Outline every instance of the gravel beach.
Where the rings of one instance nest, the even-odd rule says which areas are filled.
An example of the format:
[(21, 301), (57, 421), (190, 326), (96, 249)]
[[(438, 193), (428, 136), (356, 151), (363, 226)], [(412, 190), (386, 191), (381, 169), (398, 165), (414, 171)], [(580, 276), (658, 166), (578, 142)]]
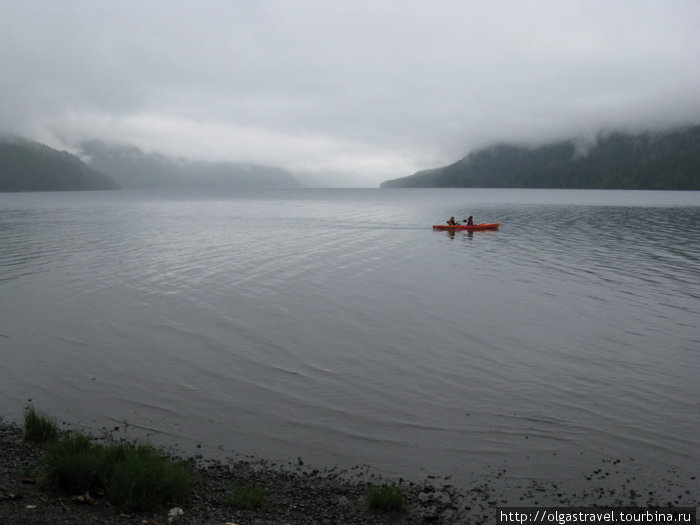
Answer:
[[(92, 495), (92, 503), (79, 503), (75, 498), (80, 495), (51, 493), (42, 486), (39, 476), (43, 446), (22, 441), (22, 431), (16, 424), (0, 419), (0, 525), (29, 524), (47, 525), (70, 524), (194, 524), (241, 525), (296, 524), (347, 524), (496, 523), (496, 507), (550, 505), (569, 506), (613, 505), (618, 506), (696, 506), (694, 495), (686, 487), (696, 483), (694, 476), (689, 480), (663, 480), (663, 490), (636, 485), (627, 472), (615, 479), (615, 462), (611, 462), (609, 472), (597, 468), (582, 479), (588, 488), (576, 493), (564, 493), (556, 484), (531, 481), (520, 482), (516, 485), (499, 483), (499, 477), (458, 487), (451, 485), (450, 480), (427, 476), (424, 481), (386, 480), (362, 468), (320, 471), (308, 469), (300, 460), (298, 465), (279, 465), (263, 460), (233, 460), (226, 462), (194, 458), (195, 482), (187, 501), (178, 502), (153, 512), (132, 513), (115, 507), (97, 495)], [(385, 482), (400, 483), (409, 509), (404, 513), (385, 513), (368, 510), (365, 499), (368, 484), (380, 484)], [(266, 503), (259, 510), (239, 510), (226, 503), (227, 497), (235, 485), (254, 485), (263, 488)], [(170, 518), (168, 512), (177, 506), (183, 511)]]

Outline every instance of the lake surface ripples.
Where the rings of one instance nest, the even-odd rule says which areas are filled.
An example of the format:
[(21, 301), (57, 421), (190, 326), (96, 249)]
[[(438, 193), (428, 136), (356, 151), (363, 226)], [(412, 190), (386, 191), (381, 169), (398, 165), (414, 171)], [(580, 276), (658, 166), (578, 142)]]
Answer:
[[(387, 473), (411, 477), (426, 472), (459, 477), (505, 465), (514, 476), (557, 477), (562, 471), (583, 470), (592, 458), (632, 457), (653, 471), (674, 468), (697, 474), (700, 420), (700, 334), (697, 327), (700, 300), (700, 195), (690, 192), (511, 190), (298, 190), (214, 195), (123, 191), (49, 194), (0, 194), (0, 338), (2, 414), (12, 417), (31, 398), (36, 405), (68, 421), (91, 427), (122, 425), (188, 448), (200, 443), (209, 454), (237, 452), (285, 460), (301, 457), (313, 464), (346, 466), (368, 463)], [(434, 232), (430, 227), (452, 215), (502, 223), (499, 232)]]

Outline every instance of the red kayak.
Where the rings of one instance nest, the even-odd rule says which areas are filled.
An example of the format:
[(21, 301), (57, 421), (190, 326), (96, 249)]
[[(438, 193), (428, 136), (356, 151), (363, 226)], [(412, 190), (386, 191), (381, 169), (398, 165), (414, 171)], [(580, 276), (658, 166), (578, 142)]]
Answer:
[(461, 230), (471, 231), (484, 230), (498, 230), (500, 223), (480, 223), (482, 224), (468, 225), (464, 224), (452, 225), (433, 225), (433, 230), (446, 230), (450, 231)]

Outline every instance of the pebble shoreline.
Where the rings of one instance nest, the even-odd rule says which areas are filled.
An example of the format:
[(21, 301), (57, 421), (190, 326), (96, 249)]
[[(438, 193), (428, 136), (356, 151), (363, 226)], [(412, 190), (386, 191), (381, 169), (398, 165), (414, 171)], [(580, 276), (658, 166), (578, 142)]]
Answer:
[[(423, 481), (387, 480), (358, 468), (350, 471), (326, 470), (310, 470), (302, 465), (282, 466), (263, 460), (233, 460), (226, 462), (191, 458), (196, 465), (192, 492), (187, 500), (153, 512), (125, 512), (96, 497), (93, 505), (74, 502), (74, 495), (53, 493), (46, 490), (35, 480), (44, 450), (42, 446), (22, 441), (22, 431), (18, 426), (0, 418), (0, 524), (72, 525), (83, 524), (155, 525), (173, 523), (177, 525), (201, 524), (228, 525), (385, 524), (402, 525), (437, 523), (444, 524), (497, 523), (497, 507), (550, 505), (567, 506), (647, 506), (696, 506), (696, 499), (677, 482), (666, 495), (652, 489), (645, 494), (617, 483), (606, 490), (601, 482), (607, 476), (585, 477), (591, 488), (576, 494), (565, 494), (553, 483), (524, 482), (506, 495), (493, 480), (474, 482), (469, 486), (455, 487), (448, 480), (429, 476)], [(386, 481), (400, 483), (408, 508), (406, 513), (384, 513), (367, 510), (365, 500), (368, 483), (380, 484)], [(258, 485), (265, 492), (265, 505), (259, 510), (239, 510), (227, 504), (226, 500), (234, 485)], [(182, 508), (182, 514), (169, 522), (168, 511), (175, 506)]]

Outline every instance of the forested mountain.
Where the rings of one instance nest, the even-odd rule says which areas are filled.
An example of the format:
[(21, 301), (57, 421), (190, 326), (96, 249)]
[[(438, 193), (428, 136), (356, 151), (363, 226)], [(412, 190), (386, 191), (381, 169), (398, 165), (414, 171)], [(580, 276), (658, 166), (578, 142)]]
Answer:
[(116, 182), (108, 176), (87, 166), (77, 157), (64, 151), (59, 151), (39, 143), (13, 136), (0, 136), (0, 192), (37, 191), (97, 190), (118, 189)]
[(99, 141), (88, 141), (79, 145), (81, 152), (90, 166), (111, 175), (123, 188), (219, 188), (242, 189), (281, 189), (302, 187), (299, 181), (290, 173), (282, 169), (248, 164), (222, 162), (214, 163), (177, 159), (158, 154), (146, 153), (134, 146), (109, 144)]
[(631, 189), (682, 190), (700, 190), (700, 125), (669, 132), (632, 135), (617, 133), (598, 136), (597, 144), (583, 152), (573, 140), (534, 148), (503, 144), (473, 152), (461, 160), (445, 167), (422, 171), (410, 176), (383, 182), (381, 187), (469, 187)]

